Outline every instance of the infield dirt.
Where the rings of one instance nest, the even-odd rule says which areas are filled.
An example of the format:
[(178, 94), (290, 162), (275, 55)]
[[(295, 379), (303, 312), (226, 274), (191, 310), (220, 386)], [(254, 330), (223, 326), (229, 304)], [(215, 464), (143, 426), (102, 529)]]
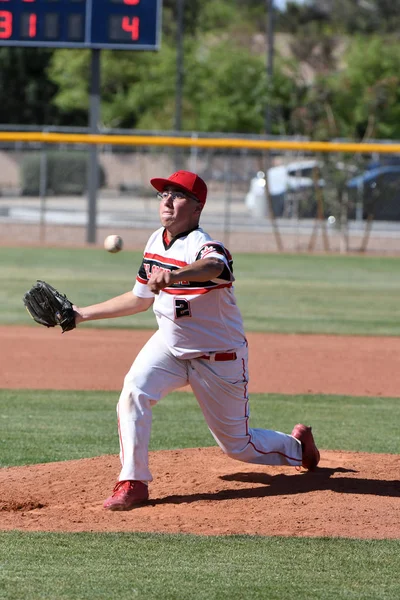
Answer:
[[(140, 531), (194, 533), (205, 535), (230, 534), (286, 535), (295, 536), (336, 536), (366, 538), (400, 538), (400, 456), (326, 451), (321, 448), (321, 462), (317, 471), (300, 473), (292, 468), (259, 466), (232, 461), (215, 447), (153, 452), (150, 457), (154, 480), (150, 488), (151, 502), (128, 513), (108, 513), (102, 507), (102, 502), (110, 493), (119, 471), (119, 461), (117, 455), (56, 463), (0, 469), (0, 529), (59, 531)], [(250, 392), (346, 394), (364, 396), (400, 396), (400, 338), (388, 338), (249, 334), (250, 358)], [(2, 388), (119, 390), (125, 373), (140, 348), (152, 332), (84, 329), (62, 336), (59, 331), (33, 327), (0, 327), (0, 337), (4, 343), (0, 384)]]

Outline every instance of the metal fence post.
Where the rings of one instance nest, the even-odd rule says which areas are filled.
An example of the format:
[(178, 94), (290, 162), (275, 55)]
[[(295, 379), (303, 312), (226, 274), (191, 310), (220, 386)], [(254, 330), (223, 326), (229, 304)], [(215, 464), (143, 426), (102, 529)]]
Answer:
[(46, 209), (47, 183), (47, 153), (46, 144), (42, 144), (41, 148), (40, 161), (40, 177), (39, 184), (40, 206), (40, 220), (39, 235), (39, 239), (41, 243), (45, 241), (45, 215)]

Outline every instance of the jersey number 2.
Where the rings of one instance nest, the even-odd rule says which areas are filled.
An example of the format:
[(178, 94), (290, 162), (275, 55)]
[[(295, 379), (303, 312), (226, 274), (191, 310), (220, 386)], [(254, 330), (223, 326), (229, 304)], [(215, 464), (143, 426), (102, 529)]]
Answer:
[(176, 318), (185, 317), (190, 317), (191, 313), (190, 302), (185, 299), (177, 298), (175, 300), (175, 316)]

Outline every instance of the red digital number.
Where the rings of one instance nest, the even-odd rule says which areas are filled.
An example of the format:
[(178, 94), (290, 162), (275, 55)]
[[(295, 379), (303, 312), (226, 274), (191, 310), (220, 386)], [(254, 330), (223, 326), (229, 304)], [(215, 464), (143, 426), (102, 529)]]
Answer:
[(8, 11), (0, 11), (0, 39), (7, 39), (11, 37), (12, 33), (12, 13)]
[(32, 38), (36, 36), (37, 14), (30, 14), (29, 19), (29, 37), (31, 37)]
[(131, 32), (131, 39), (135, 41), (139, 39), (139, 21), (140, 21), (138, 17), (135, 17), (131, 18), (126, 16), (122, 18), (122, 29), (127, 32)]
[(123, 0), (123, 3), (129, 5), (138, 5), (140, 1), (141, 0)]

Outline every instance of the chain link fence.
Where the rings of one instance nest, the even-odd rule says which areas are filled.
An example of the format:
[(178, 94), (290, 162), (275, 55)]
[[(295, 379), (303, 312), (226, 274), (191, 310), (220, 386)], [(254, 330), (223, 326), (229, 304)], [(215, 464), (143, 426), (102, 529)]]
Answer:
[[(250, 143), (262, 139), (248, 136), (235, 137), (236, 145), (231, 147), (229, 138), (209, 138), (215, 144), (207, 147), (207, 137), (192, 133), (181, 146), (171, 136), (168, 144), (148, 138), (149, 142), (136, 144), (109, 136), (96, 146), (99, 169), (99, 186), (96, 191), (95, 244), (100, 244), (109, 232), (123, 235), (126, 247), (141, 250), (151, 231), (159, 226), (157, 201), (149, 180), (156, 176), (167, 176), (179, 168), (195, 171), (205, 179), (209, 187), (209, 197), (201, 219), (202, 226), (234, 251), (253, 252), (357, 252), (400, 253), (400, 151), (397, 145), (363, 146), (361, 151), (320, 151), (305, 149), (303, 141), (293, 141), (297, 148), (253, 148)], [(27, 141), (21, 131), (19, 140), (8, 141), (0, 136), (0, 230), (2, 243), (82, 245), (88, 242), (88, 163), (91, 146), (86, 143)], [(199, 138), (204, 145), (197, 145)]]

